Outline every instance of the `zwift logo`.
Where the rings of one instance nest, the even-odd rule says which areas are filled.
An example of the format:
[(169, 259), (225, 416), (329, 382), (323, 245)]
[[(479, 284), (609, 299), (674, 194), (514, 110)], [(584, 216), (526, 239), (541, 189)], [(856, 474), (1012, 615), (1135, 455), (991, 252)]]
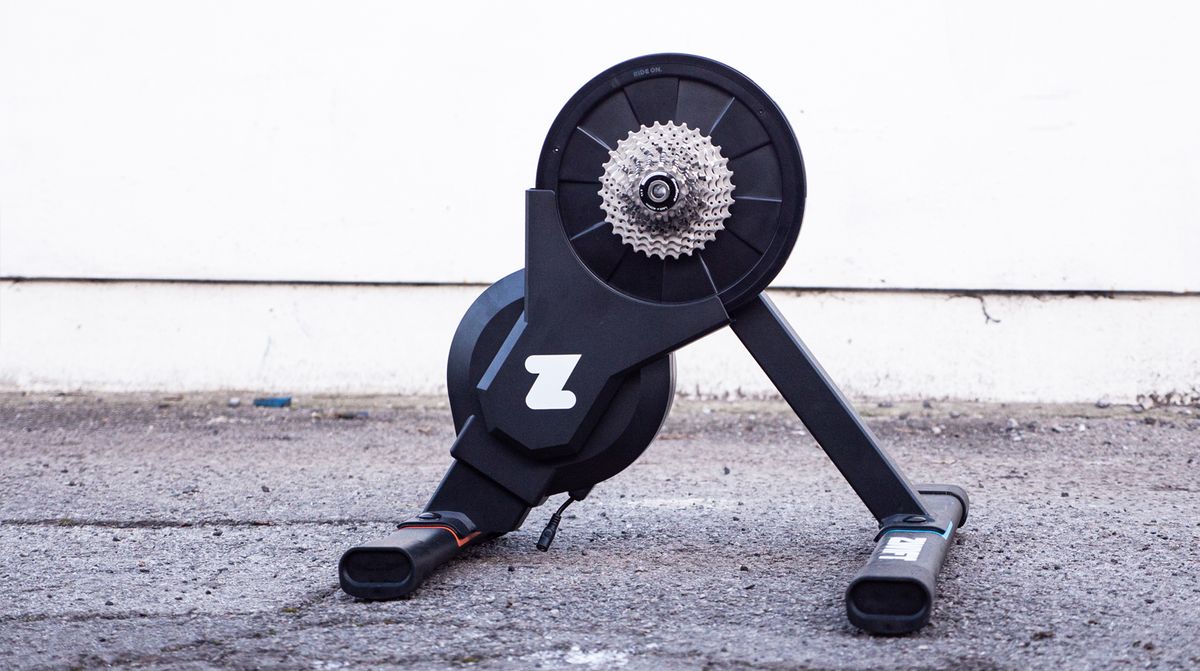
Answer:
[(532, 410), (557, 410), (574, 408), (577, 399), (574, 393), (564, 389), (566, 382), (581, 358), (581, 354), (563, 354), (559, 355), (531, 355), (525, 359), (525, 369), (537, 376), (525, 399), (526, 405)]

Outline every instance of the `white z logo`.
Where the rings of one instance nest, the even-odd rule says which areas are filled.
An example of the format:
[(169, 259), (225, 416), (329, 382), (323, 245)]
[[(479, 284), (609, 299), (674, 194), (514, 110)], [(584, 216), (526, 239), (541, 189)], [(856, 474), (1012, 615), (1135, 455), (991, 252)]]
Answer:
[(547, 410), (570, 409), (576, 405), (576, 394), (563, 388), (581, 357), (579, 354), (564, 354), (562, 355), (530, 355), (525, 361), (525, 367), (527, 371), (536, 375), (534, 382), (526, 397), (526, 405), (532, 410)]

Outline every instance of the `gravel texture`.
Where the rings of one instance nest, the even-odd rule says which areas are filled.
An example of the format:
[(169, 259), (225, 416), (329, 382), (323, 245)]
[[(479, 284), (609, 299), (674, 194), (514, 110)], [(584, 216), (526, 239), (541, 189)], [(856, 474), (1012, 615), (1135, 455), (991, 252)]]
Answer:
[(689, 669), (900, 668), (991, 669), (1137, 667), (1200, 667), (1200, 410), (906, 403), (863, 406), (872, 427), (914, 481), (961, 483), (972, 496), (971, 517), (946, 562), (934, 621), (918, 634), (890, 639), (864, 635), (846, 622), (842, 591), (871, 550), (874, 522), (786, 406), (773, 402), (683, 400), (643, 459), (569, 509), (550, 553), (533, 548), (550, 506), (534, 510), (522, 531), (466, 552), (441, 570), (412, 599), (383, 603), (359, 602), (338, 591), (334, 566), (344, 548), (386, 534), (396, 521), (419, 509), (446, 467), (452, 433), (448, 409), (437, 398), (300, 399), (288, 410), (228, 406), (227, 396), (8, 396), (0, 404), (0, 668), (400, 667), (405, 668)]

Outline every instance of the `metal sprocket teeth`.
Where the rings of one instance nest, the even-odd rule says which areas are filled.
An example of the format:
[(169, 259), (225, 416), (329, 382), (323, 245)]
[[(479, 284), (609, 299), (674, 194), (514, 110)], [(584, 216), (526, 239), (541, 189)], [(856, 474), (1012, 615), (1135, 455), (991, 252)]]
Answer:
[[(610, 159), (605, 164), (599, 193), (607, 221), (623, 242), (649, 257), (674, 258), (691, 254), (715, 238), (729, 216), (734, 187), (728, 161), (711, 139), (695, 129), (669, 121), (632, 131), (609, 153)], [(651, 208), (643, 201), (640, 192), (643, 180), (656, 173), (665, 173), (673, 178), (678, 190), (674, 202), (669, 208), (659, 211)]]

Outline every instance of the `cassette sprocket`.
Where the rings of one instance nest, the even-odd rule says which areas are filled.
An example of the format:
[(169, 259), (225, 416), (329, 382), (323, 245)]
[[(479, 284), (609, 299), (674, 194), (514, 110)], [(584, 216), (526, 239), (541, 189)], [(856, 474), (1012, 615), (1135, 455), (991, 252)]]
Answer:
[(612, 150), (600, 181), (601, 206), (614, 233), (626, 244), (648, 256), (664, 259), (689, 255), (715, 238), (729, 216), (733, 190), (728, 161), (711, 139), (685, 123), (679, 126), (670, 121), (664, 124), (656, 121), (652, 126), (633, 131)]

